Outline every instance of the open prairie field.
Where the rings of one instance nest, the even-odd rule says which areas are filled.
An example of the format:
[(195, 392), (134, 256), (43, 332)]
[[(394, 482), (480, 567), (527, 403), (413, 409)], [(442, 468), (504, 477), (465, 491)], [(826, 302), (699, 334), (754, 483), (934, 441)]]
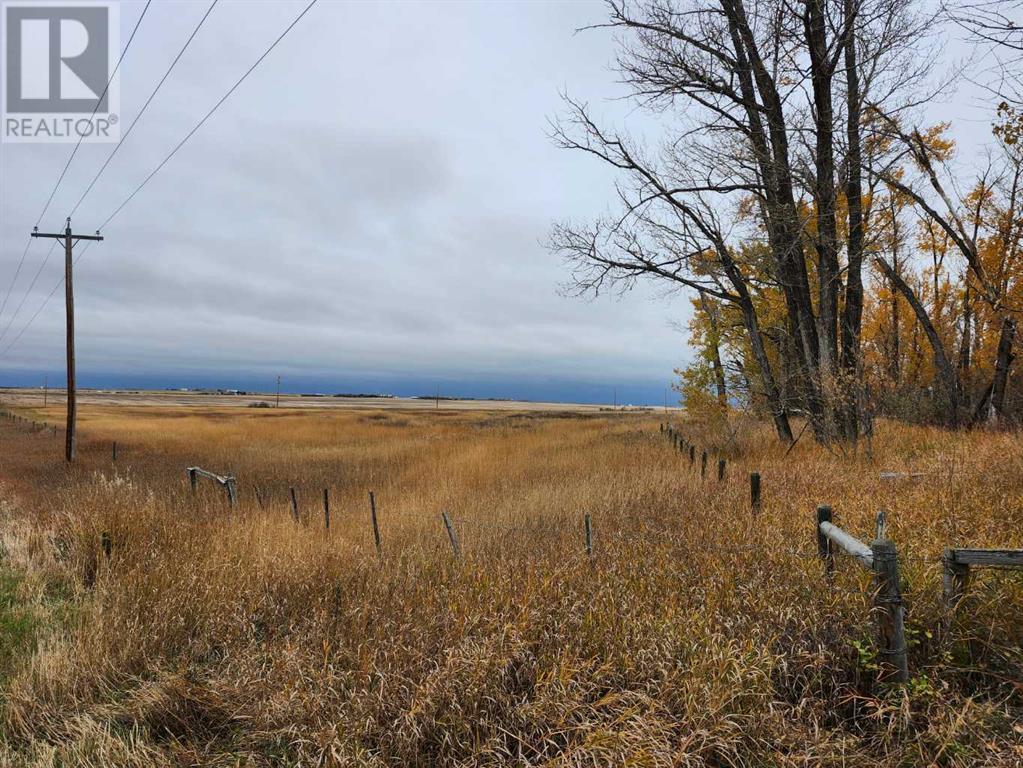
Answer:
[[(298, 395), (282, 393), (279, 399), (280, 407), (365, 409), (374, 410), (482, 410), (559, 412), (564, 411), (596, 413), (616, 409), (608, 405), (500, 400), (417, 397)], [(209, 408), (240, 407), (256, 407), (276, 405), (275, 395), (270, 393), (223, 394), (216, 392), (169, 390), (162, 391), (144, 390), (79, 390), (78, 401), (86, 405), (105, 406), (193, 406)], [(46, 393), (40, 388), (0, 389), (0, 399), (10, 404), (29, 407), (66, 402), (64, 389), (51, 389)]]
[[(1023, 766), (1023, 580), (1019, 571), (976, 571), (954, 615), (943, 607), (941, 554), (946, 546), (1023, 547), (1023, 458), (1018, 435), (879, 424), (869, 453), (830, 452), (804, 437), (788, 454), (761, 424), (737, 420), (724, 430), (683, 422), (682, 434), (712, 455), (705, 479), (659, 430), (659, 415), (626, 413), (198, 408), (84, 405), (78, 464), (69, 470), (61, 459), (62, 435), (0, 419), (0, 533), (0, 763), (14, 765), (685, 766)], [(830, 581), (817, 554), (815, 506), (831, 504), (837, 524), (866, 542), (874, 538), (876, 511), (887, 510), (888, 534), (899, 550), (911, 682), (893, 685), (876, 650), (870, 572), (839, 554)], [(186, 479), (188, 465), (236, 476), (239, 502), (231, 508), (222, 489), (202, 477), (194, 495)], [(59, 425), (62, 409), (19, 406), (20, 415)], [(762, 508), (750, 510), (748, 473), (763, 476)], [(447, 513), (462, 556), (457, 557), (441, 515)], [(584, 518), (590, 516), (593, 553), (587, 554)], [(723, 481), (717, 479), (717, 456), (727, 459)], [(375, 498), (378, 548), (369, 499)]]

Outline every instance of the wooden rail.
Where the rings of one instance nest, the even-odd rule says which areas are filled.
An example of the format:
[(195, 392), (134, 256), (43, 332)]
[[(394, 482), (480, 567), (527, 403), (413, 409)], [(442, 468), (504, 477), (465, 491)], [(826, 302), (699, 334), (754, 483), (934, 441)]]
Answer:
[(217, 483), (225, 489), (230, 505), (234, 506), (237, 500), (236, 480), (234, 476), (223, 476), (198, 467), (187, 467), (186, 471), (188, 475), (191, 488), (193, 493), (197, 492), (198, 484), (198, 477), (205, 477)]
[(943, 594), (947, 609), (951, 612), (955, 609), (962, 598), (969, 583), (972, 568), (985, 567), (1023, 569), (1023, 550), (960, 548), (948, 548), (943, 555)]
[(821, 534), (831, 542), (837, 545), (850, 556), (858, 560), (868, 569), (873, 569), (873, 554), (871, 548), (829, 521), (823, 521), (819, 523)]

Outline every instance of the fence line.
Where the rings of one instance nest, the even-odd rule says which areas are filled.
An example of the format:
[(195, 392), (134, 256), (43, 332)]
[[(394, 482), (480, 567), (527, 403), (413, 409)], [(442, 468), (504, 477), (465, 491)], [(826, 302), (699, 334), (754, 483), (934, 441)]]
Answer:
[[(940, 558), (899, 555), (895, 543), (887, 537), (885, 512), (878, 513), (875, 539), (868, 545), (837, 525), (831, 507), (821, 504), (815, 511), (814, 533), (816, 553), (793, 549), (773, 549), (771, 554), (823, 561), (827, 585), (833, 591), (870, 596), (877, 621), (877, 640), (878, 652), (898, 682), (906, 682), (909, 676), (905, 632), (905, 608), (901, 593), (899, 562), (942, 563), (942, 588), (947, 622), (965, 595), (974, 568), (1023, 569), (1023, 549), (948, 548)], [(836, 552), (843, 552), (873, 575), (873, 589), (869, 591), (837, 589), (833, 584)], [(702, 541), (696, 547), (689, 541), (678, 542), (675, 531), (659, 530), (652, 533), (661, 540), (673, 540), (691, 551), (722, 552), (738, 554), (765, 554), (763, 546), (721, 546)], [(192, 493), (198, 492), (198, 477), (207, 478), (224, 488), (231, 507), (237, 504), (237, 481), (233, 475), (220, 475), (197, 466), (186, 467)], [(673, 427), (662, 423), (660, 428), (683, 457), (688, 452), (691, 466), (695, 460), (696, 446)], [(445, 510), (441, 515), (455, 559), (462, 560), (462, 546), (456, 530), (456, 521)], [(762, 483), (759, 471), (749, 474), (751, 511), (759, 511), (762, 501)], [(372, 529), (377, 556), (381, 556), (382, 549), (375, 494), (371, 489), (369, 496)], [(584, 515), (584, 551), (587, 561), (594, 562), (593, 523), (590, 513)], [(3, 410), (0, 416), (16, 424), (28, 424), (32, 432), (45, 430), (46, 425)], [(524, 526), (475, 520), (460, 522), (465, 525), (520, 532)], [(329, 489), (323, 488), (324, 529), (330, 529)], [(296, 491), (293, 486), (289, 488), (292, 515), (300, 522)], [(103, 532), (100, 547), (109, 560), (112, 544), (109, 533)], [(725, 478), (726, 458), (720, 457), (717, 463), (717, 479), (720, 484)], [(700, 479), (706, 478), (708, 450), (701, 450)], [(257, 502), (262, 509), (265, 501), (258, 487), (254, 489)], [(118, 444), (114, 441), (111, 447), (111, 460), (117, 462)], [(642, 536), (633, 530), (631, 536), (648, 540), (651, 536)]]

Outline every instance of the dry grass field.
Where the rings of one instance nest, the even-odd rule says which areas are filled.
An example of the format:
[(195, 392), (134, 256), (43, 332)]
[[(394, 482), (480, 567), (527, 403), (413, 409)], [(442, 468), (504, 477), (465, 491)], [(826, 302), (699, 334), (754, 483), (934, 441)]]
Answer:
[[(659, 434), (657, 414), (197, 408), (86, 405), (82, 410), (80, 462), (69, 471), (61, 460), (61, 438), (0, 420), (0, 734), (0, 764), (41, 766), (320, 765), (371, 766), (1023, 766), (1023, 574), (979, 571), (949, 628), (943, 625), (940, 554), (945, 546), (1023, 547), (1023, 458), (1018, 435), (879, 425), (870, 456), (831, 452), (803, 439), (787, 456), (762, 425), (736, 421), (732, 436), (687, 423), (687, 436), (729, 458), (725, 480), (705, 479)], [(872, 537), (876, 510), (885, 509), (902, 561), (911, 682), (900, 687), (879, 679), (869, 607), (870, 574), (841, 556), (831, 585), (816, 557), (813, 514), (817, 503), (833, 505), (837, 523), (866, 541)], [(191, 464), (238, 476), (239, 504), (230, 509), (221, 490), (204, 481), (193, 497), (183, 469)], [(747, 475), (763, 474), (764, 508), (750, 514)], [(60, 408), (21, 407), (19, 413), (60, 424)], [(452, 518), (464, 555), (455, 559), (440, 516)], [(368, 492), (376, 497), (382, 550), (374, 548)], [(593, 520), (593, 558), (584, 551), (583, 515)], [(325, 530), (322, 489), (329, 489), (332, 524)], [(882, 471), (923, 473), (917, 478), (881, 480)], [(292, 518), (288, 488), (296, 488), (301, 520)]]

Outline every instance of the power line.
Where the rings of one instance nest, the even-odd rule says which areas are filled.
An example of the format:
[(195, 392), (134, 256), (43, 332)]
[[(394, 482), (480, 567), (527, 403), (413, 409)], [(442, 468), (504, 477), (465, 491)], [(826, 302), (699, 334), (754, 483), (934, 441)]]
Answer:
[(208, 8), (166, 71), (118, 142), (113, 148), (107, 158), (68, 215), (72, 217), (99, 179), (124, 142), (128, 137), (147, 109), (207, 19), (219, 0), (214, 0)]
[(318, 0), (311, 0), (303, 10), (224, 95), (135, 189), (114, 211), (100, 226), (99, 230), (103, 229), (171, 159), (247, 78), (309, 11)]
[(52, 253), (56, 246), (56, 241), (54, 241), (36, 272), (30, 284), (21, 299), (15, 311), (0, 335), (0, 341), (5, 338), (24, 305), (26, 301), (42, 272), (49, 260)]
[[(110, 86), (138, 30), (141, 23), (147, 12), (152, 0), (147, 0), (146, 4), (143, 9), (127, 42), (100, 96), (97, 100), (89, 119), (95, 116), (100, 104), (108, 92)], [(35, 226), (38, 227), (42, 219), (49, 207), (68, 169), (83, 141), (85, 134), (80, 134), (79, 138), (53, 188), (42, 212), (37, 219)]]
[[(169, 161), (260, 64), (277, 46), (319, 0), (311, 0), (306, 6), (262, 54), (206, 114), (114, 211), (96, 231), (102, 230), (141, 190)], [(22, 337), (28, 328), (37, 318), (64, 281), (63, 276), (54, 286), (33, 315), (14, 338), (0, 353), (0, 357), (4, 356)], [(88, 242), (75, 257), (76, 264), (90, 247), (92, 242)]]
[[(0, 356), (5, 355), (20, 339), (24, 334), (28, 328), (37, 318), (56, 292), (64, 283), (64, 276), (57, 282), (29, 320), (21, 329), (14, 339), (0, 352)], [(75, 258), (74, 264), (78, 262), (91, 245), (91, 240), (83, 248)]]
[(14, 286), (19, 276), (26, 258), (29, 249), (33, 240), (30, 236), (28, 241), (20, 259), (13, 278), (8, 288), (4, 299), (2, 305), (0, 305), (0, 319), (2, 319), (3, 313), (5, 310)]
[[(124, 48), (102, 92), (98, 98), (90, 115), (90, 121), (94, 116), (107, 93), (119, 68), (152, 1), (148, 0), (142, 11)], [(35, 226), (38, 227), (43, 217), (49, 208), (62, 181), (65, 177), (69, 167), (82, 143), (85, 134), (80, 134), (79, 139), (69, 156), (42, 210), (37, 219)], [(30, 236), (19, 262), (0, 309), (0, 319), (8, 303), (11, 294), (22, 269), (33, 239)], [(6, 333), (5, 329), (4, 334), (0, 334), (1, 339)], [(25, 303), (23, 298), (21, 304)], [(12, 324), (15, 316), (11, 320)]]

